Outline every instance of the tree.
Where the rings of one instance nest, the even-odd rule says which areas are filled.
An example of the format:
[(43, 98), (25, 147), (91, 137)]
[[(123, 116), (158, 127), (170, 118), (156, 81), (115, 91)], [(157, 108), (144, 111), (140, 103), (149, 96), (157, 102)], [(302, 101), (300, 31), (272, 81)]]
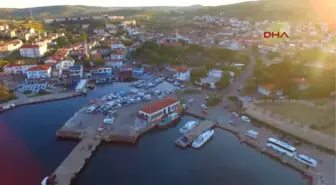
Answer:
[(216, 88), (217, 87), (221, 89), (221, 88), (225, 88), (225, 87), (229, 86), (230, 82), (229, 83), (230, 78), (230, 74), (228, 72), (224, 72), (220, 80), (216, 82), (215, 86), (216, 84)]
[(0, 71), (3, 71), (3, 67), (9, 63), (7, 60), (4, 60), (0, 59)]
[(86, 58), (83, 59), (83, 64), (85, 68), (87, 68), (91, 67), (90, 60), (90, 59), (86, 57)]
[(12, 100), (16, 98), (16, 95), (13, 93), (9, 92), (9, 91), (6, 87), (5, 85), (1, 85), (0, 83), (0, 102), (4, 102)]
[(122, 40), (122, 42), (125, 46), (129, 46), (132, 45), (133, 41), (132, 43), (132, 40), (126, 39), (127, 40)]
[(97, 66), (104, 66), (105, 64), (104, 60), (102, 59), (98, 59), (94, 61), (94, 65)]

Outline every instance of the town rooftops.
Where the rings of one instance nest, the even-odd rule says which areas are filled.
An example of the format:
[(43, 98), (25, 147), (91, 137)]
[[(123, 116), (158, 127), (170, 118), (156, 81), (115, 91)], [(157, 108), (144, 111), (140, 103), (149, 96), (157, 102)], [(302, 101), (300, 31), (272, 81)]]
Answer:
[(173, 69), (177, 72), (183, 72), (183, 73), (188, 71), (189, 70), (188, 66), (172, 66), (172, 70)]
[(164, 108), (169, 106), (179, 101), (175, 98), (169, 97), (167, 97), (163, 99), (153, 103), (154, 104), (144, 106), (144, 107), (139, 110), (143, 112), (144, 112), (148, 114), (151, 114), (161, 110)]
[(29, 44), (24, 44), (26, 45), (22, 45), (21, 48), (22, 49), (35, 48), (39, 48), (40, 46), (39, 45)]
[(31, 64), (33, 65), (27, 64), (8, 64), (3, 67), (5, 68), (17, 67), (26, 66), (34, 66), (37, 64)]
[(48, 65), (37, 65), (39, 66), (35, 66), (28, 69), (28, 71), (37, 71), (44, 70), (48, 70), (52, 67)]

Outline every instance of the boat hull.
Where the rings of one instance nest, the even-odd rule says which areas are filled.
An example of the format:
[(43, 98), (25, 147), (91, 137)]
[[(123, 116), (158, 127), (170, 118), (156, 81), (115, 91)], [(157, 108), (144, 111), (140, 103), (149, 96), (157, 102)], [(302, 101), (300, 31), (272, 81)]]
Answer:
[(190, 126), (190, 128), (186, 129), (182, 129), (188, 126), (186, 125), (180, 129), (180, 133), (183, 134), (184, 134), (191, 130), (197, 126), (198, 122), (195, 122), (194, 125)]
[(157, 124), (157, 128), (161, 129), (165, 129), (170, 127), (178, 123), (181, 119), (181, 117), (179, 117), (165, 124)]
[(201, 147), (206, 143), (213, 137), (214, 133), (213, 129), (211, 133), (207, 138), (206, 138), (202, 141), (204, 142), (198, 143), (200, 144), (196, 143), (193, 142), (192, 145), (193, 148), (200, 148)]

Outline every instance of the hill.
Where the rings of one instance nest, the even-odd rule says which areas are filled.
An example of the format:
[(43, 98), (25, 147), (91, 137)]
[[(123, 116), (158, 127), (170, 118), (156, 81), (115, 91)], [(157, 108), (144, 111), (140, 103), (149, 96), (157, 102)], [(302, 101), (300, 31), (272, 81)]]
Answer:
[(106, 11), (112, 10), (108, 7), (84, 6), (75, 5), (73, 6), (63, 5), (61, 6), (47, 6), (43, 7), (25, 8), (20, 9), (10, 8), (0, 8), (0, 19), (11, 19), (9, 18), (22, 19), (29, 18), (30, 16), (30, 9), (31, 11), (34, 19), (41, 19), (55, 17), (61, 17), (74, 16), (86, 14), (90, 13)]
[[(227, 5), (207, 7), (199, 5), (195, 5), (184, 7), (164, 6), (142, 7), (109, 7), (87, 6), (73, 5), (75, 6), (51, 6), (31, 8), (34, 19), (43, 19), (53, 17), (63, 17), (85, 15), (110, 14), (124, 16), (128, 17), (129, 16), (146, 15), (152, 17), (169, 18), (173, 17), (178, 18), (191, 18), (198, 15), (221, 15), (229, 17), (248, 18), (252, 20), (273, 20), (294, 21), (328, 19), (332, 22), (335, 21), (334, 13), (335, 11), (335, 1), (331, 0), (325, 0), (320, 2), (309, 0), (284, 0), (280, 1), (272, 0), (261, 0), (257, 1), (253, 1)], [(0, 19), (17, 18), (26, 18), (30, 17), (30, 8), (18, 9), (0, 8)]]

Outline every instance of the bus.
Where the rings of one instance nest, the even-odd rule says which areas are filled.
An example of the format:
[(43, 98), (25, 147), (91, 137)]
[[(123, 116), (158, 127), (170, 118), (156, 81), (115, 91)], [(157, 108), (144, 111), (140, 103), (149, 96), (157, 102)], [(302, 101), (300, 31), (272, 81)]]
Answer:
[(296, 154), (296, 148), (286, 143), (280, 141), (274, 138), (270, 137), (267, 142), (266, 146), (271, 148), (281, 153), (282, 154), (284, 154), (290, 157), (294, 157)]
[(307, 165), (312, 167), (316, 167), (317, 163), (317, 161), (305, 155), (301, 154), (296, 156), (295, 155), (295, 160)]

